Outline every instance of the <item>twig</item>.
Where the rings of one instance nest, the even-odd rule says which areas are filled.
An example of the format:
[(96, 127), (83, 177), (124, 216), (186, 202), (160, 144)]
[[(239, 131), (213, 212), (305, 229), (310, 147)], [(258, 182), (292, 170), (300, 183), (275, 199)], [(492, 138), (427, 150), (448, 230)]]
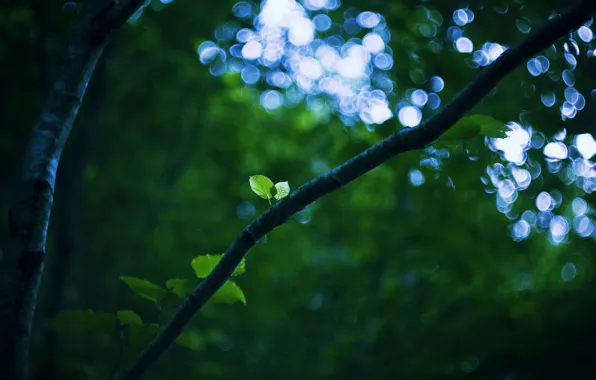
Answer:
[(229, 247), (221, 260), (208, 277), (203, 280), (182, 303), (168, 323), (139, 356), (123, 377), (124, 380), (138, 379), (171, 345), (197, 311), (206, 303), (231, 275), (237, 266), (258, 240), (278, 226), (283, 224), (292, 216), (319, 198), (343, 186), (399, 154), (405, 152), (420, 149), (433, 142), (472, 108), (507, 75), (527, 60), (548, 47), (568, 32), (579, 27), (590, 18), (592, 13), (596, 11), (596, 0), (583, 0), (581, 4), (563, 15), (550, 20), (546, 25), (529, 36), (518, 46), (504, 52), (498, 59), (485, 69), (456, 96), (434, 116), (415, 128), (404, 128), (323, 175), (306, 183), (287, 198), (259, 216), (244, 229)]

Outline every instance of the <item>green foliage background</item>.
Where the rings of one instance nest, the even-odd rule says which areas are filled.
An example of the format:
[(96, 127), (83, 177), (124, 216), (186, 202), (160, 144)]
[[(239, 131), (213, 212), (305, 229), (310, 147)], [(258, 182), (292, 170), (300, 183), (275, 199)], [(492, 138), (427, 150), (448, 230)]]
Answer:
[[(495, 197), (480, 180), (489, 165), (502, 159), (476, 142), (474, 161), (459, 153), (446, 160), (440, 171), (421, 169), (427, 181), (420, 187), (411, 186), (409, 175), (424, 153), (405, 154), (314, 204), (258, 243), (246, 260), (246, 273), (234, 280), (243, 290), (247, 303), (209, 303), (196, 317), (184, 336), (146, 375), (147, 379), (311, 378), (500, 379), (592, 378), (596, 373), (592, 365), (595, 309), (595, 238), (581, 238), (571, 232), (566, 244), (551, 246), (545, 234), (534, 233), (522, 243), (511, 240), (510, 220), (495, 208)], [(290, 183), (292, 189), (344, 161), (396, 130), (396, 119), (371, 133), (361, 126), (348, 131), (335, 117), (310, 112), (305, 106), (269, 113), (258, 106), (259, 91), (243, 86), (238, 76), (212, 77), (197, 58), (196, 49), (222, 23), (232, 18), (232, 1), (208, 2), (178, 0), (166, 6), (155, 0), (138, 21), (127, 26), (110, 45), (90, 87), (61, 164), (48, 248), (49, 255), (36, 321), (33, 360), (40, 379), (107, 379), (119, 356), (125, 367), (171, 313), (179, 300), (175, 295), (158, 305), (138, 297), (118, 278), (131, 275), (160, 285), (173, 278), (196, 281), (190, 261), (199, 255), (222, 253), (250, 219), (270, 207), (248, 187), (248, 176), (259, 174)], [(25, 2), (10, 0), (0, 8), (0, 77), (4, 87), (0, 94), (0, 210), (5, 216), (27, 139), (40, 110), (46, 79), (69, 35), (76, 15), (63, 10), (61, 1)], [(421, 4), (449, 19), (454, 10), (468, 4), (457, 1), (349, 1), (341, 5), (383, 13), (391, 30), (395, 65), (391, 73), (400, 94), (413, 86), (414, 72), (445, 77), (444, 101), (458, 92), (477, 73), (465, 64), (465, 57), (449, 48), (435, 54), (415, 26)], [(562, 93), (564, 84), (530, 76), (522, 67), (502, 83), (473, 112), (504, 120), (524, 120), (548, 137), (565, 127), (570, 134), (595, 131), (596, 105), (592, 98), (575, 119), (562, 122), (557, 107), (545, 108), (532, 87)], [(563, 11), (566, 1), (490, 0), (466, 31), (472, 40), (514, 44), (525, 36), (514, 27), (517, 18), (526, 17), (532, 25), (541, 25), (554, 10)], [(560, 190), (564, 200), (561, 213), (577, 195), (594, 204), (594, 194), (585, 194), (544, 170), (513, 206), (518, 212), (535, 207), (535, 196), (542, 191)], [(581, 58), (576, 74), (585, 89), (596, 89), (596, 60)], [(573, 281), (563, 282), (560, 267), (572, 260), (579, 270)], [(114, 326), (117, 320), (128, 327), (122, 350)], [(0, 241), (7, 237), (6, 217), (0, 219)], [(528, 152), (536, 161), (545, 162), (540, 150)], [(511, 10), (500, 16), (491, 9), (505, 6)], [(55, 319), (62, 310), (81, 310)], [(531, 286), (523, 285), (526, 274), (532, 278)], [(445, 37), (446, 22), (438, 35)]]

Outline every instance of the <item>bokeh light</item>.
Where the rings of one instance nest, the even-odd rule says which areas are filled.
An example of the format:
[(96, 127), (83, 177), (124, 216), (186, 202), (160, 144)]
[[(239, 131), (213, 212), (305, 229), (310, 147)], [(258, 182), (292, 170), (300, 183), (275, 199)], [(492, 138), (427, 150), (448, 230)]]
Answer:
[[(227, 72), (240, 72), (243, 82), (250, 86), (257, 86), (264, 82), (278, 89), (263, 91), (260, 103), (267, 111), (272, 111), (286, 104), (293, 104), (297, 93), (300, 99), (311, 96), (322, 97), (333, 106), (329, 109), (337, 113), (345, 124), (351, 125), (358, 121), (368, 124), (380, 124), (394, 116), (387, 99), (395, 86), (386, 73), (394, 66), (391, 50), (386, 46), (391, 36), (382, 15), (369, 11), (359, 12), (345, 11), (342, 25), (334, 23), (326, 13), (339, 7), (340, 1), (324, 0), (308, 0), (301, 2), (290, 0), (264, 0), (260, 7), (249, 1), (241, 1), (234, 5), (232, 12), (240, 21), (253, 20), (252, 25), (241, 28), (238, 24), (228, 24), (229, 34), (235, 36), (235, 41), (229, 41), (219, 38), (201, 43), (198, 50), (201, 63), (209, 65), (213, 75), (221, 75)], [(232, 65), (231, 57), (240, 59)]]
[[(396, 65), (390, 45), (391, 34), (382, 15), (370, 10), (359, 11), (354, 8), (341, 10), (342, 20), (329, 16), (328, 12), (340, 10), (341, 0), (265, 0), (259, 6), (251, 1), (239, 1), (231, 10), (237, 21), (226, 23), (216, 30), (214, 41), (205, 41), (197, 47), (200, 62), (208, 66), (212, 75), (222, 75), (227, 72), (238, 73), (244, 84), (260, 91), (260, 106), (270, 113), (303, 103), (314, 112), (332, 112), (347, 126), (353, 126), (358, 122), (366, 123), (368, 131), (396, 116), (398, 126), (409, 128), (420, 125), (426, 113), (438, 109), (443, 102), (439, 94), (447, 85), (441, 76), (415, 68), (409, 70), (410, 84), (399, 89), (393, 74)], [(538, 189), (532, 197), (535, 207), (515, 212), (513, 206), (522, 193), (538, 182), (543, 174), (550, 173), (558, 176), (564, 185), (575, 184), (585, 195), (596, 191), (596, 164), (591, 160), (596, 154), (596, 142), (589, 132), (572, 137), (565, 128), (550, 137), (545, 135), (524, 120), (520, 115), (520, 119), (507, 122), (507, 138), (486, 138), (488, 148), (499, 154), (500, 161), (488, 166), (482, 178), (487, 193), (495, 194), (497, 209), (511, 219), (511, 237), (517, 241), (528, 239), (533, 231), (547, 233), (552, 244), (564, 243), (570, 231), (575, 231), (580, 237), (596, 236), (594, 222), (588, 212), (590, 208), (582, 198), (573, 199), (572, 215), (562, 212), (563, 196), (557, 189)], [(524, 66), (529, 80), (523, 83), (529, 96), (535, 95), (542, 107), (559, 109), (561, 120), (574, 119), (585, 107), (588, 100), (596, 100), (596, 88), (587, 93), (580, 90), (575, 71), (584, 43), (588, 57), (596, 56), (596, 50), (588, 45), (594, 40), (592, 25), (586, 24), (577, 29), (566, 41), (529, 60)], [(454, 9), (450, 19), (445, 20), (439, 12), (420, 5), (418, 22), (413, 28), (424, 38), (429, 39), (429, 49), (438, 54), (445, 48), (436, 42), (442, 32), (454, 51), (465, 55), (461, 62), (476, 70), (489, 65), (508, 49), (506, 45), (493, 41), (474, 41), (466, 33), (476, 14), (469, 8)], [(441, 160), (451, 156), (448, 150), (429, 147), (419, 166), (441, 170)], [(409, 172), (409, 182), (415, 188), (429, 181), (422, 170), (414, 169)], [(526, 34), (533, 30), (532, 21), (519, 16), (514, 24), (519, 33)], [(549, 80), (560, 84), (561, 90), (540, 88), (533, 80)], [(529, 153), (534, 150), (541, 152), (542, 161)], [(455, 187), (450, 178), (447, 186)], [(559, 52), (559, 58), (552, 52)]]

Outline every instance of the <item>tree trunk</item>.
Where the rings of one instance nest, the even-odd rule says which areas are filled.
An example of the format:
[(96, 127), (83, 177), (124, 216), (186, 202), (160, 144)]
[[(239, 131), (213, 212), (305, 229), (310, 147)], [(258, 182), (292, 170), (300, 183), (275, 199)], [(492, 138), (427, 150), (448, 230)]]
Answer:
[[(75, 124), (78, 129), (71, 138), (73, 145), (65, 152), (60, 175), (57, 179), (56, 187), (55, 220), (55, 241), (52, 258), (46, 271), (49, 281), (44, 282), (48, 289), (42, 294), (43, 314), (50, 318), (57, 315), (65, 306), (64, 294), (69, 278), (71, 264), (73, 257), (77, 251), (75, 236), (79, 236), (77, 227), (80, 223), (80, 209), (83, 192), (85, 167), (87, 160), (87, 154), (92, 145), (94, 133), (98, 126), (106, 91), (106, 58), (109, 54), (104, 53), (97, 66), (94, 76), (91, 81), (87, 98), (87, 103), (83, 106), (79, 120)], [(44, 346), (44, 352), (40, 367), (36, 372), (36, 378), (40, 380), (59, 379), (59, 375), (56, 371), (56, 363), (60, 350), (60, 339), (52, 329), (46, 329), (43, 336)]]
[(55, 180), (60, 156), (69, 135), (94, 69), (111, 34), (127, 20), (143, 3), (139, 0), (89, 0), (83, 3), (72, 38), (52, 80), (40, 118), (35, 126), (27, 147), (19, 182), (16, 187), (16, 195), (9, 212), (9, 239), (0, 262), (0, 378), (14, 380), (26, 380), (28, 376), (28, 364), (31, 330), (44, 263), (46, 238), (53, 200)]

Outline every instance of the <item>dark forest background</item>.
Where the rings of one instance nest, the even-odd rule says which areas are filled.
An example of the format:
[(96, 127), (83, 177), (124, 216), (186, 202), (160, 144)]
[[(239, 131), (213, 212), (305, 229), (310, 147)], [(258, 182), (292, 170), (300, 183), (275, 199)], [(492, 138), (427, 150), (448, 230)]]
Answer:
[[(590, 23), (544, 52), (541, 60), (522, 65), (472, 111), (504, 121), (512, 130), (507, 140), (477, 138), (442, 150), (432, 148), (404, 154), (308, 207), (256, 245), (246, 260), (246, 273), (234, 278), (246, 297), (246, 304), (233, 297), (209, 303), (192, 321), (183, 338), (146, 374), (147, 379), (524, 379), (595, 379), (596, 237), (593, 206), (596, 200), (595, 142), (591, 135), (596, 127), (596, 59)], [(134, 293), (119, 277), (137, 277), (162, 286), (172, 277), (195, 281), (191, 260), (202, 254), (221, 254), (247, 223), (270, 206), (251, 191), (247, 177), (258, 173), (290, 184), (292, 189), (338, 165), (402, 127), (398, 109), (417, 104), (412, 92), (420, 89), (445, 103), (476, 76), (485, 42), (511, 47), (568, 5), (566, 1), (543, 0), (431, 1), (342, 1), (336, 9), (307, 11), (308, 18), (327, 13), (344, 40), (366, 34), (348, 35), (344, 22), (367, 10), (384, 16), (393, 66), (384, 71), (391, 84), (387, 103), (395, 116), (382, 125), (372, 126), (347, 118), (322, 95), (305, 93), (294, 103), (274, 109), (262, 107), (263, 92), (273, 88), (264, 78), (251, 85), (238, 73), (219, 74), (209, 60), (202, 63), (197, 49), (208, 40), (226, 49), (225, 28), (255, 27), (236, 17), (233, 1), (153, 1), (113, 39), (96, 69), (59, 167), (48, 245), (48, 255), (35, 322), (31, 372), (40, 379), (108, 379), (115, 365), (126, 367), (157, 329), (153, 324), (164, 324), (179, 300), (165, 297), (157, 303)], [(77, 11), (71, 2), (7, 0), (0, 9), (0, 215), (7, 215), (28, 138), (41, 110), (49, 78), (72, 31)], [(143, 326), (120, 338), (101, 324), (123, 310), (131, 310), (143, 319)], [(475, 44), (471, 53), (458, 51), (458, 32)], [(418, 105), (424, 119), (437, 111), (429, 103)], [(0, 218), (0, 241), (8, 237), (7, 217)], [(435, 77), (441, 78), (445, 88), (438, 90)]]

